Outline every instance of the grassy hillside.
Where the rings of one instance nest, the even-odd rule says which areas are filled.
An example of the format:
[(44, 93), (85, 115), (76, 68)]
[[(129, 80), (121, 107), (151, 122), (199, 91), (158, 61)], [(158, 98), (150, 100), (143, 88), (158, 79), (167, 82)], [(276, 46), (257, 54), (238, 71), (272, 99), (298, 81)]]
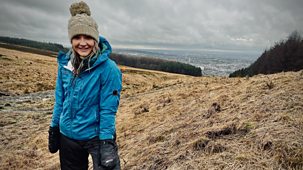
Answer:
[[(303, 169), (303, 72), (286, 72), (267, 76), (260, 75), (249, 78), (203, 77), (194, 77), (126, 67), (121, 67), (123, 74), (123, 88), (119, 110), (117, 114), (117, 133), (120, 152), (122, 169), (140, 170), (145, 169), (264, 169)], [(56, 62), (54, 58), (48, 58), (41, 61), (42, 56), (0, 48), (1, 79), (0, 88), (2, 94), (0, 102), (0, 169), (58, 169), (59, 165), (58, 154), (50, 154), (47, 150), (47, 132), (50, 120), (54, 100), (53, 95), (54, 82), (56, 74)], [(13, 96), (17, 93), (22, 95)]]

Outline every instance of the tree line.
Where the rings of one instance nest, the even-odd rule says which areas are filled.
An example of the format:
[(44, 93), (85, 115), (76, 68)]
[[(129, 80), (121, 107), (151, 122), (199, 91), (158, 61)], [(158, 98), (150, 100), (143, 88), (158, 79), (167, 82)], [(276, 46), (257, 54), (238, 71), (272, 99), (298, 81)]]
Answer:
[(143, 57), (132, 56), (120, 54), (116, 54), (114, 53), (109, 57), (117, 63), (123, 65), (137, 68), (141, 68), (145, 69), (163, 71), (173, 73), (189, 75), (194, 76), (202, 76), (202, 71), (200, 67), (197, 67), (192, 65), (179, 62), (166, 60), (157, 58)]
[(8, 44), (11, 44), (23, 46), (34, 48), (42, 50), (45, 50), (54, 52), (63, 51), (67, 51), (67, 48), (60, 44), (47, 42), (41, 42), (25, 39), (21, 38), (3, 37), (0, 36), (0, 42)]

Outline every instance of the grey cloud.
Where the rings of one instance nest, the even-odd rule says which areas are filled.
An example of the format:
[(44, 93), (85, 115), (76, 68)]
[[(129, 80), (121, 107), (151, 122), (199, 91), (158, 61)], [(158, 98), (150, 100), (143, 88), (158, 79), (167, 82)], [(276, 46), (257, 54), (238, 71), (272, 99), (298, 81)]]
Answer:
[[(100, 33), (107, 37), (112, 43), (115, 46), (131, 45), (153, 47), (198, 48), (232, 49), (255, 50), (261, 50), (284, 38), (294, 30), (302, 31), (303, 27), (303, 0), (291, 0), (287, 1), (279, 0), (219, 0), (215, 1), (209, 0), (127, 0), (116, 0), (112, 1), (104, 0), (89, 0), (87, 2), (91, 9), (92, 15), (99, 25)], [(0, 22), (6, 24), (1, 24), (0, 29), (0, 35), (17, 36), (45, 41), (60, 42), (58, 43), (68, 44), (67, 35), (67, 22), (70, 16), (68, 9), (71, 1), (65, 1), (55, 0), (51, 1), (31, 0), (25, 0), (21, 1), (13, 0), (5, 0), (0, 7)]]

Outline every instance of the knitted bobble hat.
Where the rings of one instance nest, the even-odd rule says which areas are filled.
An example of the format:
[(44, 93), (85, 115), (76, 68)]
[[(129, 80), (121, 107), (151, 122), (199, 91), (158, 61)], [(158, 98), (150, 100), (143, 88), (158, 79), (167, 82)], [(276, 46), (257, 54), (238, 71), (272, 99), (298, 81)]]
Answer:
[(70, 7), (71, 18), (69, 19), (68, 24), (68, 33), (70, 41), (71, 41), (74, 36), (81, 34), (87, 35), (92, 37), (93, 38), (98, 42), (99, 41), (99, 37), (98, 26), (94, 19), (90, 16), (91, 14), (89, 7), (85, 2), (82, 1), (78, 3), (73, 3)]

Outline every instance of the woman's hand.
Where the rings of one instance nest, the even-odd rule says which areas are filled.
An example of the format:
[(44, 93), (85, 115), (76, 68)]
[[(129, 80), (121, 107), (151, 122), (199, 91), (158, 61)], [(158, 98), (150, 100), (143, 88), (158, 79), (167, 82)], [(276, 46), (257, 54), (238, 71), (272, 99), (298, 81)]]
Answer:
[(52, 153), (56, 153), (60, 148), (60, 132), (59, 127), (50, 127), (48, 132), (49, 132), (48, 144), (49, 150)]
[(115, 141), (113, 140), (101, 140), (100, 143), (100, 156), (101, 166), (106, 170), (120, 170), (120, 162), (118, 154), (117, 145)]

